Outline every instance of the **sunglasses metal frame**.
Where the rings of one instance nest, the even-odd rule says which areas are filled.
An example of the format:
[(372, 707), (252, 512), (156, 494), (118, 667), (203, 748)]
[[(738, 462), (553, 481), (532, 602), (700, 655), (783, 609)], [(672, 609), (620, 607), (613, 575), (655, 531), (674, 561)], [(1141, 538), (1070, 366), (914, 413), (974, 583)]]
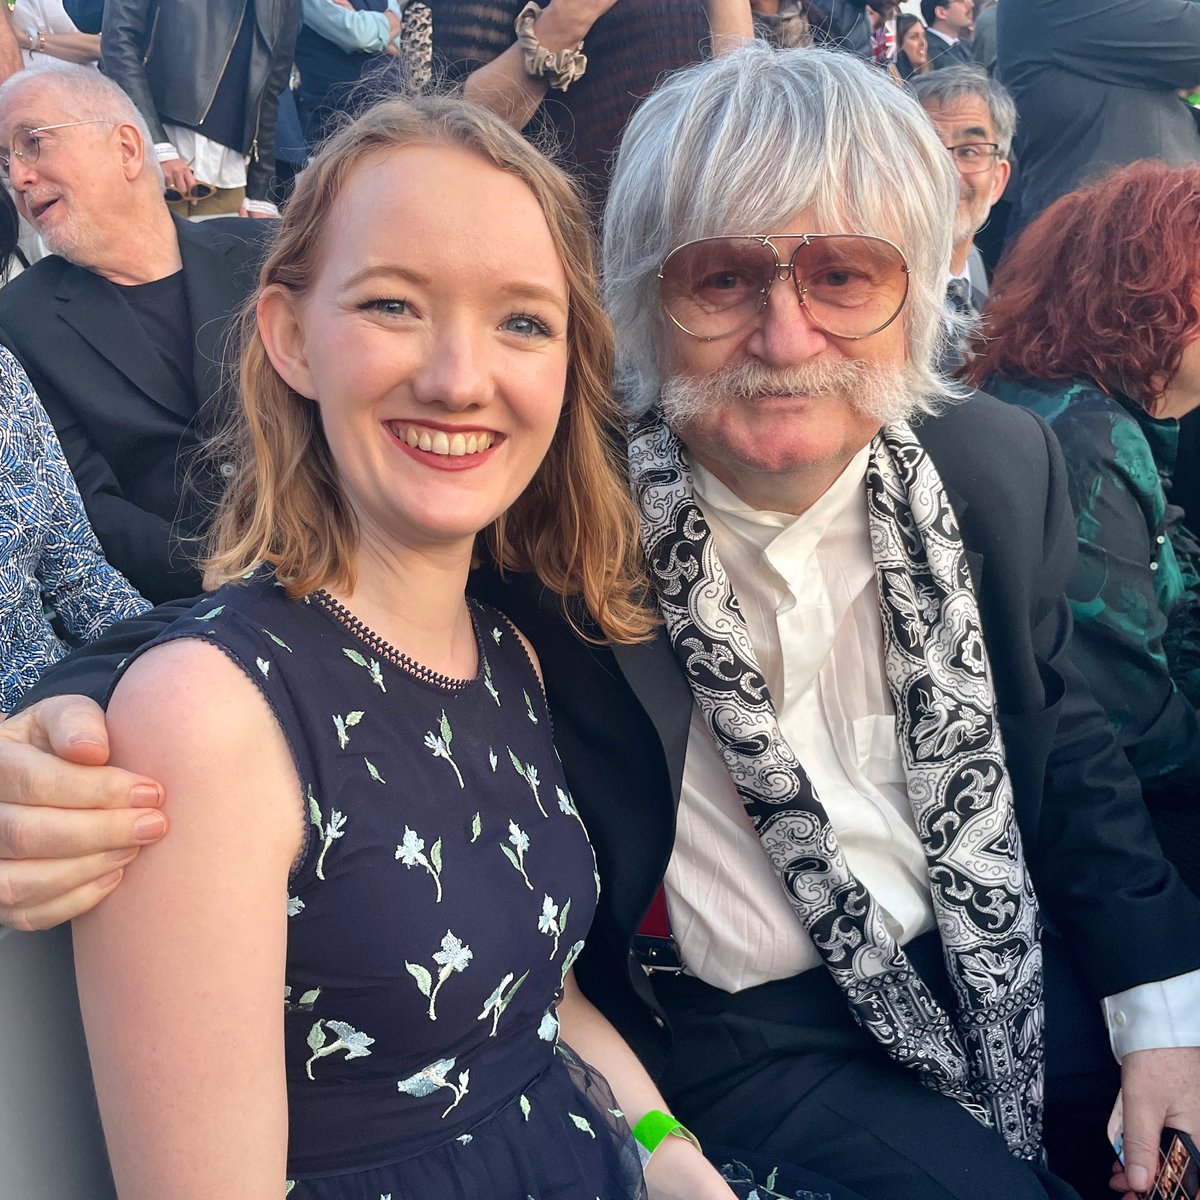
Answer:
[[(889, 239), (876, 235), (856, 233), (773, 233), (767, 234), (721, 235), (690, 240), (673, 248), (664, 259), (657, 274), (660, 286), (660, 305), (672, 323), (687, 335), (707, 343), (731, 336), (747, 326), (765, 310), (775, 280), (791, 278), (800, 303), (814, 324), (824, 332), (844, 340), (861, 340), (881, 332), (895, 321), (903, 309), (909, 293), (910, 271), (906, 258), (900, 247)], [(886, 321), (870, 330), (859, 334), (841, 334), (829, 329), (818, 319), (806, 300), (807, 287), (802, 285), (800, 276), (796, 270), (796, 256), (801, 250), (817, 241), (850, 237), (882, 243), (896, 251), (904, 277), (904, 290), (895, 311)], [(769, 247), (775, 260), (775, 271), (760, 292), (757, 310), (730, 330), (719, 334), (709, 335), (698, 334), (686, 328), (671, 312), (662, 296), (662, 284), (666, 278), (665, 270), (673, 255), (699, 244), (733, 240), (753, 241)], [(795, 239), (799, 243), (784, 263), (773, 239)]]
[(109, 123), (107, 118), (90, 118), (32, 128), (16, 127), (22, 132), (31, 137), (36, 150), (31, 156), (26, 152), (10, 147), (7, 153), (0, 153), (0, 168), (7, 177), (11, 159), (15, 157), (27, 166), (31, 166), (39, 161), (41, 152), (41, 138), (35, 135), (60, 129), (96, 123)]

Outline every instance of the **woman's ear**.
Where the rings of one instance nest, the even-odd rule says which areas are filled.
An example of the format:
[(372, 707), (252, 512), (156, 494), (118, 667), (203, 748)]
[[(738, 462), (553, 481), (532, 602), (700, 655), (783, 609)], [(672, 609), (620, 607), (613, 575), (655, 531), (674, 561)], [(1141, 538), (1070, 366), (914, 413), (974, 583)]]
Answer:
[(264, 290), (256, 305), (257, 326), (268, 358), (283, 381), (296, 393), (311, 400), (315, 399), (315, 389), (305, 352), (304, 336), (296, 298), (281, 285), (273, 284)]

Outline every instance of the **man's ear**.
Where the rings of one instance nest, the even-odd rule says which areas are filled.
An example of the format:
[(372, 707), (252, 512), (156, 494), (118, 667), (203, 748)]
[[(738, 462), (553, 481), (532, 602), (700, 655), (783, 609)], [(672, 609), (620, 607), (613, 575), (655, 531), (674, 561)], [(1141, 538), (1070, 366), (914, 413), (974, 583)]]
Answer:
[(1002, 196), (1011, 174), (1011, 163), (1006, 159), (1000, 159), (995, 170), (989, 205), (994, 205)]
[(122, 169), (126, 179), (132, 181), (142, 173), (146, 156), (146, 146), (141, 132), (135, 124), (128, 122), (119, 122), (114, 131), (121, 157)]
[(265, 289), (257, 302), (256, 315), (258, 328), (267, 356), (278, 374), (294, 392), (309, 399), (315, 399), (315, 387), (305, 352), (304, 336), (295, 297), (279, 284), (272, 284)]

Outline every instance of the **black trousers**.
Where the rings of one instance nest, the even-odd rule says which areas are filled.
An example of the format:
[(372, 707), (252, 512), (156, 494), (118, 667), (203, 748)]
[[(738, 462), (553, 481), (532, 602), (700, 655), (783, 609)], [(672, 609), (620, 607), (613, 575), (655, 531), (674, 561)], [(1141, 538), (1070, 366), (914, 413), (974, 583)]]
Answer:
[[(671, 1065), (661, 1085), (673, 1110), (702, 1140), (739, 1147), (824, 1174), (869, 1200), (1077, 1200), (1079, 1192), (1061, 1178), (1012, 1158), (999, 1138), (953, 1102), (925, 1088), (912, 1072), (896, 1065), (852, 1019), (841, 992), (826, 971), (819, 969), (730, 995), (688, 976), (655, 976), (655, 989), (668, 1014), (674, 1037)], [(1112, 1158), (1104, 1143), (1104, 1125), (1118, 1081), (1097, 1005), (1087, 1000), (1063, 954), (1047, 954), (1047, 1026), (1063, 1033), (1047, 1039), (1047, 1144), (1052, 1164), (1078, 1182), (1087, 1200), (1112, 1195), (1105, 1186)], [(918, 971), (945, 1004), (950, 1000), (936, 934), (927, 934), (906, 948)], [(1066, 1128), (1059, 1130), (1058, 1113), (1066, 1115)]]

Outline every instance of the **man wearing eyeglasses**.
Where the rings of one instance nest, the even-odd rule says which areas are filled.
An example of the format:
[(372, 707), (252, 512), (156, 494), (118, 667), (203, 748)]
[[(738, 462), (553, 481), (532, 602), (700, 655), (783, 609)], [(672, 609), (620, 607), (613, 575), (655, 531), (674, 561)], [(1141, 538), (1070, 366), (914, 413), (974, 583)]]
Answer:
[[(959, 200), (956, 212), (947, 291), (947, 309), (951, 316), (978, 317), (982, 312), (989, 290), (983, 258), (973, 240), (988, 219), (992, 209), (1005, 190), (1011, 171), (1009, 158), (1016, 121), (1016, 107), (1002, 86), (988, 77), (984, 68), (972, 65), (953, 67), (924, 76), (914, 76), (909, 84), (954, 160), (959, 179)], [(941, 366), (949, 371), (961, 362), (965, 346), (955, 343)]]
[(192, 475), (196, 487), (183, 487), (190, 460), (220, 417), (223, 333), (252, 285), (260, 248), (273, 223), (230, 218), (200, 226), (174, 218), (162, 199), (162, 179), (144, 122), (126, 94), (94, 69), (58, 64), (16, 75), (0, 87), (0, 163), (20, 210), (52, 253), (0, 290), (0, 340), (20, 359), (49, 413), (106, 554), (150, 599), (163, 600), (197, 592), (200, 575), (182, 540), (204, 529), (216, 480), (207, 473)]
[[(1199, 905), (1160, 854), (1130, 767), (1065, 651), (1071, 623), (1064, 595), (1076, 539), (1057, 443), (1036, 417), (980, 396), (963, 401), (931, 367), (943, 330), (944, 285), (959, 184), (952, 160), (910, 94), (852, 56), (818, 50), (776, 52), (758, 42), (672, 76), (642, 104), (625, 131), (607, 207), (603, 260), (625, 401), (630, 476), (661, 628), (646, 645), (610, 647), (587, 639), (587, 618), (529, 578), (478, 576), (475, 588), (510, 614), (538, 649), (569, 786), (595, 847), (602, 889), (597, 918), (577, 967), (580, 983), (660, 1079), (677, 1116), (701, 1137), (820, 1170), (868, 1200), (1075, 1200), (1077, 1192), (1044, 1169), (1040, 1152), (1069, 1038), (1103, 1037), (1106, 1012), (1125, 1087), (1126, 1185), (1147, 1189), (1162, 1122), (1200, 1132)], [(45, 926), (92, 906), (117, 883), (103, 853), (162, 837), (161, 792), (149, 781), (103, 767), (104, 725), (83, 699), (52, 699), (0, 727), (0, 877), (15, 899), (0, 918)], [(40, 694), (103, 690), (113, 662), (176, 615), (162, 610), (48, 675)], [(1087, 994), (1077, 1005), (1065, 982), (1064, 942), (1078, 954)], [(1088, 1131), (1102, 1191), (1108, 1175), (1100, 1121)]]

